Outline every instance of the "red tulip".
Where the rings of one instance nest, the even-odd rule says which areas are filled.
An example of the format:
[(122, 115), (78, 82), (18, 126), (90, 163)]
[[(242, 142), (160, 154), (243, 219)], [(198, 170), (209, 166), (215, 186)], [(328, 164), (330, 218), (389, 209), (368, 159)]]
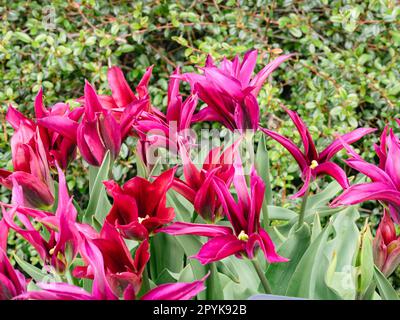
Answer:
[(175, 216), (173, 208), (166, 208), (166, 194), (168, 190), (172, 185), (175, 172), (175, 167), (163, 173), (155, 179), (152, 183), (147, 180), (140, 177), (136, 177), (128, 181), (121, 188), (115, 181), (108, 181), (104, 183), (108, 192), (114, 198), (114, 203), (110, 212), (106, 218), (108, 222), (117, 227), (123, 236), (127, 238), (140, 240), (147, 239), (154, 230), (172, 221)]
[(386, 210), (384, 210), (384, 215), (381, 221), (377, 230), (376, 235), (373, 241), (373, 246), (374, 260), (376, 265), (382, 272), (388, 278), (396, 269), (400, 263), (400, 238), (396, 234), (396, 230), (393, 222), (390, 216)]

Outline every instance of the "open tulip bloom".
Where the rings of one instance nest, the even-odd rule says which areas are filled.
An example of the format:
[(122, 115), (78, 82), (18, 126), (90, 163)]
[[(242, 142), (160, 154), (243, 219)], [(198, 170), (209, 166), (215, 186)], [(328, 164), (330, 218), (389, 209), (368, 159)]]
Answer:
[[(380, 162), (376, 165), (367, 162), (350, 146), (376, 129), (360, 128), (342, 135), (336, 135), (327, 147), (319, 152), (307, 126), (295, 111), (283, 107), (299, 133), (303, 146), (299, 147), (290, 139), (262, 126), (260, 107), (257, 97), (263, 85), (280, 65), (291, 58), (292, 54), (279, 55), (254, 75), (258, 53), (251, 49), (242, 58), (224, 59), (219, 63), (208, 57), (200, 73), (186, 73), (177, 68), (170, 77), (166, 94), (166, 110), (152, 104), (149, 88), (153, 67), (147, 68), (137, 86), (132, 89), (120, 68), (114, 65), (107, 72), (109, 94), (99, 94), (88, 80), (82, 84), (83, 96), (75, 100), (80, 104), (76, 109), (62, 102), (45, 108), (42, 90), (36, 95), (33, 120), (10, 105), (5, 118), (12, 128), (10, 168), (0, 168), (0, 184), (8, 189), (0, 204), (0, 300), (128, 300), (247, 299), (260, 293), (267, 293), (271, 297), (285, 296), (315, 299), (393, 299), (398, 296), (388, 280), (400, 263), (400, 243), (395, 224), (400, 223), (400, 140), (387, 125), (374, 149)], [(284, 200), (270, 170), (267, 146), (270, 138), (281, 144), (293, 157), (299, 167), (298, 175), (305, 182), (291, 198), (302, 198), (301, 206)], [(384, 212), (374, 237), (367, 222), (361, 231), (357, 204), (377, 199)], [(85, 159), (89, 196), (82, 198), (70, 186), (70, 165)], [(126, 164), (118, 158), (123, 142), (130, 148), (132, 139), (136, 144), (134, 170), (125, 173), (126, 181), (114, 174), (117, 167)], [(205, 121), (217, 123), (216, 127), (226, 127), (218, 135), (219, 145), (209, 131), (206, 142), (198, 140), (192, 124)], [(345, 164), (372, 181), (350, 184), (346, 171), (333, 160), (343, 148), (348, 154)], [(316, 180), (317, 192), (309, 186), (317, 177), (329, 176), (336, 180), (327, 185), (323, 179)], [(174, 154), (177, 158), (163, 163), (164, 150)], [(185, 95), (179, 86), (187, 81), (191, 90)], [(239, 134), (228, 140), (226, 133)]]

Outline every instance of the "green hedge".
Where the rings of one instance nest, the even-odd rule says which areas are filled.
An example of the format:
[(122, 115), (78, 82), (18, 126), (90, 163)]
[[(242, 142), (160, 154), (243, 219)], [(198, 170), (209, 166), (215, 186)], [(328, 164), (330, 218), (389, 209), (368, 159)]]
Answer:
[[(298, 111), (307, 123), (314, 137), (318, 139), (320, 145), (325, 145), (336, 131), (342, 133), (360, 126), (373, 126), (381, 128), (388, 121), (399, 115), (400, 95), (400, 56), (398, 52), (400, 41), (399, 17), (400, 7), (393, 1), (155, 1), (134, 2), (125, 1), (1, 1), (0, 12), (2, 19), (0, 42), (0, 88), (1, 122), (4, 129), (4, 112), (10, 102), (29, 114), (33, 106), (33, 99), (40, 86), (44, 87), (47, 104), (79, 97), (83, 92), (84, 78), (88, 79), (102, 92), (107, 90), (106, 71), (109, 64), (121, 65), (132, 85), (136, 83), (148, 65), (155, 64), (151, 90), (153, 104), (163, 107), (166, 98), (161, 94), (167, 88), (167, 78), (177, 64), (187, 71), (202, 63), (209, 52), (216, 58), (243, 53), (252, 48), (258, 48), (263, 55), (260, 67), (267, 62), (271, 55), (282, 52), (298, 52), (297, 56), (274, 73), (273, 80), (260, 95), (264, 124), (290, 136), (295, 136), (293, 126), (282, 111), (280, 102)], [(283, 149), (271, 141), (271, 158), (273, 166), (274, 183), (284, 199), (298, 183), (298, 169), (289, 156), (282, 157)], [(11, 167), (7, 132), (0, 135), (0, 166)], [(76, 187), (84, 194), (86, 187), (79, 178), (83, 169), (76, 165), (71, 171), (69, 179), (70, 187)], [(373, 157), (371, 145), (377, 138), (377, 134), (364, 139), (358, 146), (367, 158)], [(123, 164), (133, 164), (131, 146), (123, 149)], [(125, 177), (128, 172), (126, 165), (115, 168), (116, 177)]]

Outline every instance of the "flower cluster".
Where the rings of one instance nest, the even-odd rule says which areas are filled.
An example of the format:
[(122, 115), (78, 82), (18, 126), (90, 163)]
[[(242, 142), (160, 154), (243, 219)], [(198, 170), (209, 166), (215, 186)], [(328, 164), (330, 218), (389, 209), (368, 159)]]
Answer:
[[(204, 290), (210, 277), (208, 272), (190, 282), (159, 282), (151, 262), (155, 240), (162, 234), (177, 236), (188, 235), (209, 238), (196, 253), (187, 259), (196, 259), (202, 264), (211, 264), (231, 256), (253, 262), (264, 288), (268, 292), (267, 280), (259, 268), (260, 255), (270, 264), (289, 261), (291, 257), (284, 257), (278, 254), (269, 231), (268, 221), (262, 221), (262, 214), (267, 212), (266, 193), (270, 192), (257, 163), (250, 163), (250, 175), (244, 171), (243, 142), (258, 132), (275, 140), (288, 150), (299, 165), (299, 174), (305, 183), (293, 197), (307, 197), (311, 191), (310, 184), (318, 176), (329, 175), (346, 191), (332, 202), (332, 206), (353, 204), (372, 199), (383, 201), (395, 222), (399, 223), (400, 203), (399, 139), (386, 128), (376, 149), (380, 162), (379, 167), (369, 164), (360, 158), (349, 146), (375, 129), (360, 128), (337, 138), (319, 153), (306, 125), (296, 112), (283, 107), (299, 132), (303, 145), (302, 150), (291, 140), (271, 130), (260, 126), (260, 108), (256, 97), (273, 70), (294, 55), (280, 55), (254, 75), (258, 53), (254, 50), (246, 53), (243, 59), (223, 60), (219, 65), (209, 57), (199, 73), (182, 73), (178, 68), (170, 77), (167, 96), (167, 108), (165, 114), (151, 103), (148, 87), (153, 67), (148, 68), (136, 88), (132, 90), (118, 66), (107, 70), (111, 96), (99, 95), (89, 81), (84, 84), (84, 96), (77, 99), (80, 105), (77, 109), (61, 102), (45, 109), (42, 90), (38, 94), (34, 104), (35, 118), (31, 121), (10, 105), (6, 119), (15, 131), (11, 141), (13, 171), (0, 170), (0, 184), (12, 190), (12, 203), (1, 203), (0, 242), (0, 299), (191, 299)], [(96, 188), (108, 193), (92, 192), (90, 202), (113, 201), (104, 219), (83, 219), (81, 209), (71, 196), (66, 184), (65, 173), (78, 154), (100, 175), (107, 157), (113, 162), (118, 156), (122, 144), (129, 135), (137, 141), (137, 162), (145, 167), (143, 176), (138, 175), (121, 185), (112, 179), (111, 170)], [(198, 167), (193, 161), (192, 152), (196, 142), (190, 129), (192, 124), (201, 121), (216, 121), (231, 131), (238, 131), (239, 138), (224, 145), (211, 148)], [(16, 232), (36, 250), (41, 260), (43, 279), (31, 278), (13, 267), (7, 255), (7, 233)], [(398, 263), (396, 234), (390, 217), (386, 213), (374, 241), (376, 263), (386, 275), (391, 273)], [(332, 159), (343, 148), (352, 156), (345, 163), (371, 178), (372, 182), (350, 185), (344, 170)], [(181, 161), (180, 165), (166, 166), (149, 160), (157, 156), (160, 149), (177, 153)], [(192, 205), (194, 214), (183, 219), (177, 218), (186, 214), (168, 200), (172, 192)], [(182, 80), (190, 84), (190, 94), (184, 99), (179, 87)], [(204, 108), (198, 108), (199, 101), (204, 102)], [(303, 209), (298, 220), (303, 219)]]

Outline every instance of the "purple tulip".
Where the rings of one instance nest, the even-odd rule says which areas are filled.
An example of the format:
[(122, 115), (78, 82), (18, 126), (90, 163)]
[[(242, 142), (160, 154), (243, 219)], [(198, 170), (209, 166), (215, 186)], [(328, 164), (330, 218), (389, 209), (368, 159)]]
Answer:
[[(17, 110), (10, 106), (7, 112), (6, 119), (17, 132), (21, 126), (30, 129), (33, 133), (38, 127), (39, 134), (44, 146), (48, 162), (55, 167), (56, 161), (65, 170), (68, 163), (74, 159), (76, 154), (76, 136), (70, 134), (76, 132), (77, 126), (76, 122), (80, 119), (83, 113), (83, 108), (78, 108), (71, 110), (68, 104), (62, 103), (58, 103), (47, 109), (44, 105), (42, 88), (36, 96), (34, 106), (36, 122), (27, 118)], [(69, 133), (67, 138), (52, 129), (59, 122), (69, 124), (68, 126), (64, 124), (65, 130)], [(53, 126), (48, 126), (46, 118), (51, 117), (55, 123)]]
[(254, 131), (258, 129), (259, 119), (259, 106), (256, 98), (263, 85), (269, 76), (280, 64), (289, 59), (292, 55), (283, 55), (277, 58), (264, 67), (258, 74), (252, 77), (257, 60), (257, 51), (253, 50), (246, 53), (242, 61), (240, 61), (238, 55), (231, 61), (224, 58), (219, 67), (215, 65), (210, 56), (207, 59), (206, 65), (202, 68), (203, 74), (189, 73), (183, 74), (180, 78), (190, 83), (192, 91), (198, 95), (200, 99), (208, 105), (193, 116), (193, 121), (218, 121), (234, 132), (235, 128), (244, 131), (248, 129)]
[(22, 120), (19, 124), (11, 140), (12, 159), (14, 172), (10, 172), (5, 170), (0, 170), (0, 183), (11, 190), (15, 181), (22, 189), (24, 205), (35, 208), (43, 207), (47, 207), (53, 204), (54, 200), (53, 194), (54, 190), (53, 182), (50, 173), (49, 164), (46, 155), (46, 150), (41, 139), (39, 128)]
[(196, 212), (208, 222), (213, 223), (219, 220), (224, 216), (223, 211), (222, 204), (215, 190), (213, 181), (215, 177), (219, 178), (229, 187), (232, 182), (234, 174), (233, 159), (240, 140), (239, 140), (222, 152), (221, 147), (217, 147), (211, 150), (205, 160), (200, 171), (192, 162), (185, 148), (181, 148), (180, 152), (183, 163), (183, 169), (184, 181), (175, 177), (172, 188), (182, 195), (193, 204)]
[(199, 252), (193, 257), (205, 264), (221, 260), (229, 256), (234, 255), (239, 256), (244, 255), (251, 259), (254, 257), (254, 251), (258, 247), (262, 250), (265, 255), (267, 260), (271, 263), (288, 261), (287, 259), (280, 256), (276, 253), (274, 244), (268, 234), (260, 225), (260, 213), (264, 196), (265, 186), (261, 178), (258, 176), (253, 168), (250, 179), (250, 193), (248, 192), (241, 163), (237, 160), (235, 164), (235, 175), (233, 180), (238, 196), (238, 201), (236, 202), (224, 181), (215, 177), (214, 183), (216, 192), (223, 206), (225, 214), (231, 224), (231, 227), (216, 225), (177, 222), (167, 227), (163, 228), (158, 231), (173, 235), (183, 235), (190, 234), (212, 238), (203, 245)]
[(370, 200), (378, 200), (388, 204), (391, 216), (396, 223), (400, 224), (400, 170), (399, 166), (400, 156), (400, 144), (399, 140), (390, 129), (389, 136), (387, 138), (387, 130), (385, 129), (381, 137), (381, 145), (375, 148), (380, 159), (380, 165), (378, 166), (369, 163), (358, 157), (353, 157), (346, 161), (349, 166), (370, 178), (371, 182), (352, 185), (331, 203), (331, 207), (335, 207), (341, 205), (350, 205), (359, 203)]
[(317, 151), (311, 136), (305, 124), (296, 112), (284, 108), (294, 123), (300, 135), (304, 148), (304, 152), (289, 139), (271, 130), (260, 128), (264, 133), (278, 142), (292, 154), (299, 166), (301, 171), (304, 183), (302, 187), (292, 198), (297, 198), (303, 196), (308, 190), (311, 179), (321, 175), (328, 175), (332, 177), (345, 189), (349, 188), (349, 183), (346, 175), (342, 168), (330, 160), (337, 153), (344, 148), (342, 141), (350, 144), (357, 141), (367, 134), (375, 131), (375, 129), (367, 128), (359, 128), (336, 139), (327, 147), (321, 152)]

